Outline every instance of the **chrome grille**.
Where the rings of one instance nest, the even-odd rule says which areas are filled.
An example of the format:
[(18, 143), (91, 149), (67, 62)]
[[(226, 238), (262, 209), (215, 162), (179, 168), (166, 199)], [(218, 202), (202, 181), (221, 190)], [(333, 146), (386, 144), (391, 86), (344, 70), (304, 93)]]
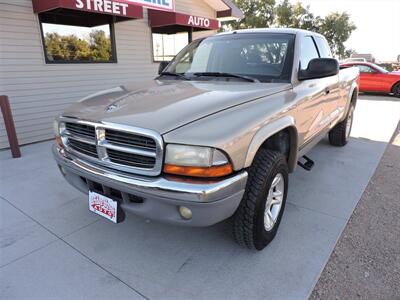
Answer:
[(161, 174), (163, 153), (163, 144), (161, 136), (157, 133), (150, 130), (108, 123), (97, 123), (62, 117), (59, 119), (62, 139), (67, 151), (86, 160), (97, 163), (116, 170), (143, 175), (156, 176)]
[(155, 163), (155, 158), (149, 157), (133, 154), (126, 153), (109, 149), (107, 152), (110, 160), (112, 162), (124, 165), (127, 165), (140, 168), (150, 169), (154, 167)]
[(130, 133), (122, 132), (114, 130), (106, 129), (105, 132), (105, 138), (108, 142), (119, 145), (124, 146), (133, 146), (142, 149), (150, 150), (151, 151), (155, 151), (156, 149), (156, 145), (155, 140), (151, 138)]
[(68, 146), (77, 151), (89, 156), (97, 158), (98, 156), (97, 151), (97, 147), (94, 145), (78, 141), (73, 139), (69, 139), (68, 144)]
[(95, 127), (87, 125), (82, 124), (66, 123), (66, 129), (71, 135), (75, 135), (77, 136), (91, 138), (94, 140), (95, 138)]

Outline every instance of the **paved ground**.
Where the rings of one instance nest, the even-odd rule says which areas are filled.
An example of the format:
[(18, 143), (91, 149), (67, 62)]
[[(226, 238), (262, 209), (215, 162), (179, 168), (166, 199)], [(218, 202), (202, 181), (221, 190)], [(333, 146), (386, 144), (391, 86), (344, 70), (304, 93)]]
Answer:
[(88, 212), (86, 197), (67, 185), (61, 177), (51, 157), (49, 142), (23, 147), (23, 159), (11, 160), (8, 152), (0, 152), (0, 299), (71, 299), (99, 299), (111, 297), (121, 299), (239, 299), (243, 298), (256, 299), (306, 299), (310, 294), (334, 248), (340, 235), (365, 189), (380, 160), (400, 115), (400, 104), (387, 97), (363, 96), (359, 103), (355, 116), (354, 137), (346, 148), (330, 147), (325, 139), (309, 154), (317, 163), (312, 173), (299, 169), (290, 178), (290, 190), (287, 209), (281, 227), (275, 240), (266, 250), (257, 253), (238, 248), (231, 239), (227, 222), (209, 228), (197, 229), (173, 227), (144, 220), (131, 216), (122, 224), (114, 225)]
[(358, 204), (314, 290), (310, 299), (400, 299), (400, 185), (400, 124), (364, 194)]

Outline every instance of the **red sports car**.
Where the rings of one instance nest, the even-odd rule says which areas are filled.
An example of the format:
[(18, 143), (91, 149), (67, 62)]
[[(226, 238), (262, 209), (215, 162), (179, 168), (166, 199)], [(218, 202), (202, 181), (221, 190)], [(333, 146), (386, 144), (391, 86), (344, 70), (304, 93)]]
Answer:
[(366, 62), (348, 62), (341, 65), (342, 68), (351, 67), (358, 67), (360, 71), (360, 92), (374, 92), (390, 94), (391, 92), (395, 97), (400, 97), (400, 71), (390, 72), (379, 66), (375, 64)]

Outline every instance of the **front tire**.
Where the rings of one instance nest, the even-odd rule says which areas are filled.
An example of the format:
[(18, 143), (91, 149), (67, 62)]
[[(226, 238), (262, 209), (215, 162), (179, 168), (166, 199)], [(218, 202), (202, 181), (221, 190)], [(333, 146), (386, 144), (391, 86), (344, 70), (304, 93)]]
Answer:
[(329, 141), (331, 145), (341, 147), (345, 146), (348, 142), (350, 138), (350, 135), (353, 123), (354, 114), (355, 106), (354, 104), (350, 104), (350, 106), (346, 119), (336, 125), (329, 133)]
[(265, 149), (260, 149), (256, 156), (252, 165), (249, 170), (249, 177), (244, 195), (239, 207), (233, 217), (233, 231), (234, 237), (237, 243), (250, 249), (262, 250), (272, 241), (276, 234), (281, 221), (285, 206), (288, 186), (288, 169), (286, 159), (284, 155), (278, 152)]
[(393, 95), (396, 97), (400, 98), (400, 82), (396, 84), (393, 88)]

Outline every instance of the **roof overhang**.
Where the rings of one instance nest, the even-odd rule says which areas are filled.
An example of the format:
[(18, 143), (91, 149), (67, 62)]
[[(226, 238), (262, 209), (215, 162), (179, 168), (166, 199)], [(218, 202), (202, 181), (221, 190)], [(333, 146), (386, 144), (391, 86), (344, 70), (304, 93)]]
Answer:
[(209, 18), (196, 16), (173, 12), (169, 12), (149, 9), (148, 11), (149, 25), (153, 28), (153, 32), (170, 34), (185, 31), (191, 30), (195, 31), (214, 30), (219, 29), (220, 25), (218, 20)]
[(92, 16), (99, 15), (105, 15), (114, 16), (116, 21), (121, 21), (131, 19), (143, 19), (143, 6), (128, 1), (120, 0), (97, 1), (89, 0), (32, 0), (34, 13), (53, 12), (61, 18), (64, 14), (68, 17), (73, 17), (87, 13)]
[(242, 11), (230, 0), (204, 0), (208, 5), (217, 11), (217, 16), (218, 20), (223, 21), (229, 21), (236, 20), (236, 21), (244, 18), (244, 15)]

